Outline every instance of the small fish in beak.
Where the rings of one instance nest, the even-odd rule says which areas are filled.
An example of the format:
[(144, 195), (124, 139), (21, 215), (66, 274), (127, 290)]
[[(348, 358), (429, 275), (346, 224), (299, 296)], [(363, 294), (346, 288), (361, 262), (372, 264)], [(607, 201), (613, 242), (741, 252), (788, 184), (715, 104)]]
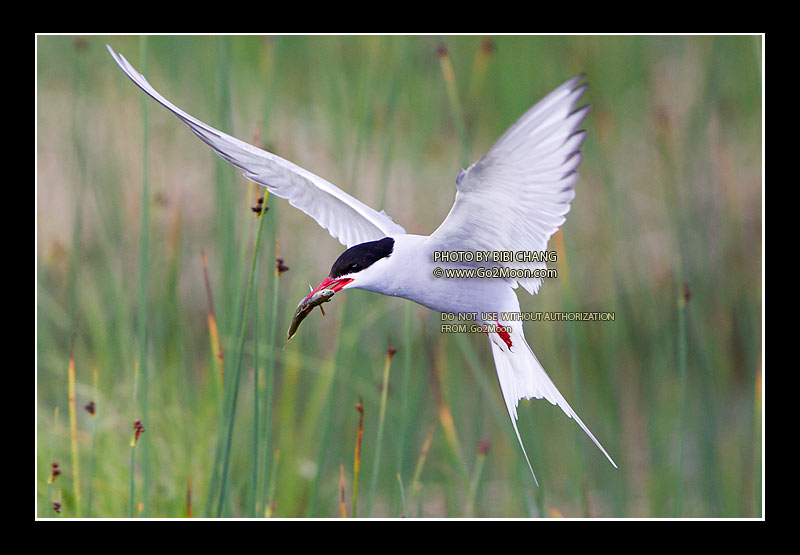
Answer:
[(324, 303), (330, 301), (335, 293), (354, 280), (350, 278), (333, 279), (328, 277), (306, 297), (298, 304), (295, 314), (289, 329), (286, 341), (287, 343), (295, 334), (300, 324), (316, 306), (320, 306)]
[(297, 307), (287, 335), (287, 342), (295, 335), (301, 323), (311, 312), (315, 307), (320, 306), (324, 303), (331, 300), (335, 293), (334, 289), (323, 289), (313, 293), (301, 301)]

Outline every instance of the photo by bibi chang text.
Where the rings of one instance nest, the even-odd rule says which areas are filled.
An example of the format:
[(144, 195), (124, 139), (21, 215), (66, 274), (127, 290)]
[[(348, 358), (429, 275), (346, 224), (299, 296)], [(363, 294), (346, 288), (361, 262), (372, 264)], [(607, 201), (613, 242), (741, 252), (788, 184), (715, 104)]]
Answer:
[(557, 251), (553, 250), (547, 251), (433, 251), (433, 262), (521, 262), (525, 263), (534, 262), (557, 262)]

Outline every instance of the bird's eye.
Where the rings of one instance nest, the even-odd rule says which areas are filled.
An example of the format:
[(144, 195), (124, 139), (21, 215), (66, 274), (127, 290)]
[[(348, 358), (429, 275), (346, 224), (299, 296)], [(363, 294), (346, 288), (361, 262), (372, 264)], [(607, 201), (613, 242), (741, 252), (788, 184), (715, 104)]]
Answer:
[(356, 272), (361, 270), (361, 265), (357, 263), (353, 263), (348, 267), (349, 273), (351, 273)]

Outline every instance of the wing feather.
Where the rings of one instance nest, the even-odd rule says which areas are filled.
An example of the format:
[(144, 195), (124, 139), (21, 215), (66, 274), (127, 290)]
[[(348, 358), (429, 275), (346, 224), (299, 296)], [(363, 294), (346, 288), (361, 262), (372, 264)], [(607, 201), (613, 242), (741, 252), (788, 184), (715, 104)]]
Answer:
[(404, 234), (405, 230), (383, 212), (376, 211), (322, 178), (274, 154), (270, 153), (224, 133), (206, 124), (183, 111), (164, 98), (149, 83), (124, 57), (107, 45), (109, 52), (124, 73), (146, 93), (169, 110), (185, 123), (195, 135), (208, 145), (223, 159), (244, 171), (245, 177), (267, 188), (271, 194), (288, 200), (289, 204), (303, 211), (347, 247), (393, 235)]
[[(577, 170), (582, 158), (580, 151), (586, 132), (577, 129), (590, 109), (588, 105), (576, 110), (575, 107), (587, 89), (587, 85), (579, 85), (583, 75), (569, 80), (549, 94), (526, 112), (500, 137), (484, 156), (458, 176), (455, 202), (448, 216), (428, 240), (446, 246), (448, 250), (541, 251), (546, 250), (549, 239), (564, 222), (575, 194), (574, 187), (578, 177)], [(541, 285), (541, 277), (510, 280), (513, 287), (521, 285), (530, 293), (536, 293)], [(503, 265), (519, 269), (546, 268), (543, 262), (511, 262)]]

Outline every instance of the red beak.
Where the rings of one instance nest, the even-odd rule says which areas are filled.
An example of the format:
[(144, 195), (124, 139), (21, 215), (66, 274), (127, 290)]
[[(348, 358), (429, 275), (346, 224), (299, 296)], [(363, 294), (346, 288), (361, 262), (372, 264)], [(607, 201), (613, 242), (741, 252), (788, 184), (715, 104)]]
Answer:
[(332, 279), (328, 277), (308, 295), (304, 301), (309, 299), (313, 295), (319, 291), (326, 289), (330, 289), (337, 292), (354, 280), (350, 278)]

